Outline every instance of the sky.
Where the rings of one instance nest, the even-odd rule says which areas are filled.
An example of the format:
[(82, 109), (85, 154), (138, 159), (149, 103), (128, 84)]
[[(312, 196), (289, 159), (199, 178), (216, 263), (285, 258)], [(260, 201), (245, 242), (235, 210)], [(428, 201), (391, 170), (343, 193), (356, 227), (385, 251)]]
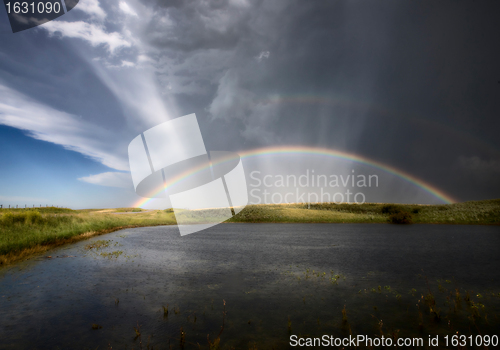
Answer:
[[(132, 139), (150, 127), (195, 112), (206, 148), (255, 155), (242, 158), (250, 191), (256, 186), (255, 176), (302, 175), (314, 170), (316, 174), (377, 174), (380, 186), (363, 189), (368, 202), (445, 203), (439, 192), (456, 201), (500, 198), (500, 44), (499, 1), (430, 0), (412, 1), (391, 0), (349, 1), (151, 0), (81, 0), (75, 8), (63, 16), (32, 29), (12, 33), (4, 6), (0, 9), (0, 205), (56, 205), (73, 208), (142, 207), (169, 207), (168, 200), (145, 201), (135, 193), (129, 169), (127, 148)], [(254, 150), (279, 149), (287, 146), (333, 150), (330, 155), (302, 152), (283, 154)], [(294, 189), (273, 188), (284, 193)]]

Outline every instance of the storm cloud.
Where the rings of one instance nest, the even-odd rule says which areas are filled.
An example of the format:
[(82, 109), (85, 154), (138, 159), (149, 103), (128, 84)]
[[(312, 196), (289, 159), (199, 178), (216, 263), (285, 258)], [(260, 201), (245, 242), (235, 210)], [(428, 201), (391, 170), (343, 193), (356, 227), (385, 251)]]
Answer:
[[(82, 0), (73, 12), (38, 28), (12, 36), (2, 35), (0, 50), (0, 80), (5, 89), (65, 114), (85, 131), (82, 139), (72, 138), (76, 144), (57, 136), (58, 128), (31, 129), (18, 118), (16, 123), (6, 117), (6, 101), (0, 98), (5, 108), (0, 111), (0, 122), (26, 130), (36, 137), (83, 153), (116, 170), (126, 170), (126, 144), (138, 133), (162, 121), (196, 112), (208, 149), (243, 151), (255, 147), (290, 145), (318, 146), (350, 152), (397, 167), (438, 187), (460, 200), (500, 198), (500, 183), (497, 179), (500, 160), (500, 65), (500, 28), (498, 22), (499, 2), (443, 1), (253, 1), (245, 0), (189, 1), (131, 0), (110, 1)], [(71, 59), (70, 68), (57, 68), (63, 58)], [(87, 133), (88, 128), (95, 128), (95, 135)]]

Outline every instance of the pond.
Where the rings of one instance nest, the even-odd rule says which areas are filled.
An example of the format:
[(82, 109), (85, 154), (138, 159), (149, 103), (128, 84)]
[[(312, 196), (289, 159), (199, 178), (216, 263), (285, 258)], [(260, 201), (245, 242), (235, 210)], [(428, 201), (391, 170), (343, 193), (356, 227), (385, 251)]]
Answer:
[(290, 337), (320, 337), (326, 335), (340, 338), (361, 335), (396, 338), (439, 336), (439, 347), (445, 347), (444, 336), (453, 334), (492, 335), (500, 329), (500, 226), (353, 224), (221, 224), (210, 229), (182, 237), (175, 226), (126, 229), (49, 251), (43, 255), (0, 271), (0, 336), (2, 349), (153, 349), (206, 348), (220, 336), (220, 348), (255, 349), (289, 348)]

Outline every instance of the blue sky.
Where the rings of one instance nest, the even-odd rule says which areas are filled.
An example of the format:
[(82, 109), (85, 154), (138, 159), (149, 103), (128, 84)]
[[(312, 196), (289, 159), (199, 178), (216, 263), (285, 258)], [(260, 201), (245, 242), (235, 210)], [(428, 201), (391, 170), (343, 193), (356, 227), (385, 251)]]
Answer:
[[(417, 3), (345, 1), (314, 3), (295, 1), (270, 1), (225, 0), (217, 2), (191, 1), (81, 0), (72, 12), (39, 27), (12, 34), (4, 7), (0, 8), (0, 205), (49, 204), (77, 208), (130, 206), (141, 199), (134, 192), (128, 166), (127, 145), (136, 135), (162, 122), (191, 113), (197, 115), (207, 149), (241, 151), (267, 146), (296, 145), (324, 147), (357, 154), (396, 167), (442, 190), (461, 201), (500, 197), (500, 140), (498, 136), (500, 108), (500, 32), (498, 28), (498, 3), (478, 3), (421, 1)], [(382, 173), (384, 186), (370, 194), (369, 201), (437, 202), (409, 184)], [(311, 165), (306, 158), (297, 157), (289, 170), (265, 160), (246, 165), (269, 173), (302, 172), (310, 166), (332, 172), (348, 171), (356, 165), (323, 160)], [(152, 202), (150, 206), (165, 207), (168, 203)]]
[(0, 146), (2, 150), (0, 174), (1, 181), (0, 186), (0, 202), (5, 206), (11, 205), (28, 206), (50, 205), (67, 206), (69, 202), (77, 206), (80, 202), (85, 207), (115, 207), (123, 201), (129, 204), (132, 186), (130, 192), (122, 188), (100, 186), (84, 182), (77, 179), (86, 175), (97, 174), (114, 170), (73, 151), (69, 151), (58, 145), (38, 140), (28, 136), (21, 130), (5, 126), (0, 126)]

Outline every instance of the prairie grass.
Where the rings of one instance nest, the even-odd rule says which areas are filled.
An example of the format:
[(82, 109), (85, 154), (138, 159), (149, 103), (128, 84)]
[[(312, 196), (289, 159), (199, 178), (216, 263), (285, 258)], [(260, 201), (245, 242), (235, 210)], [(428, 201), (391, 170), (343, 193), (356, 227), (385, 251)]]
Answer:
[(355, 204), (315, 203), (282, 204), (274, 205), (249, 205), (227, 222), (292, 222), (311, 223), (315, 222), (328, 223), (385, 223), (390, 222), (391, 215), (396, 215), (403, 213), (410, 215), (412, 223), (443, 224), (500, 224), (500, 199), (493, 200), (474, 201), (444, 205), (392, 204), (375, 203)]
[(110, 212), (89, 211), (72, 211), (71, 209), (55, 208), (38, 208), (36, 209), (8, 210), (4, 209), (0, 211), (0, 265), (4, 265), (27, 257), (34, 254), (45, 251), (53, 247), (125, 228), (144, 226), (166, 225), (175, 224), (175, 218), (172, 213), (167, 213), (163, 211), (156, 211), (136, 213), (132, 215), (117, 215)]
[[(41, 207), (43, 208), (13, 209), (0, 209), (0, 266), (10, 263), (47, 250), (53, 247), (125, 228), (176, 224), (176, 220), (172, 209), (144, 211), (134, 208), (72, 210), (67, 208)], [(445, 205), (392, 204), (374, 203), (358, 204), (308, 203), (269, 205), (249, 205), (226, 222), (251, 223), (386, 223), (391, 222), (393, 216), (403, 212), (409, 222), (433, 224), (500, 224), (500, 198), (495, 200), (475, 201)], [(193, 211), (178, 214), (191, 223), (211, 222), (218, 220), (223, 221), (222, 214), (219, 209)], [(112, 214), (116, 212), (122, 215)]]

